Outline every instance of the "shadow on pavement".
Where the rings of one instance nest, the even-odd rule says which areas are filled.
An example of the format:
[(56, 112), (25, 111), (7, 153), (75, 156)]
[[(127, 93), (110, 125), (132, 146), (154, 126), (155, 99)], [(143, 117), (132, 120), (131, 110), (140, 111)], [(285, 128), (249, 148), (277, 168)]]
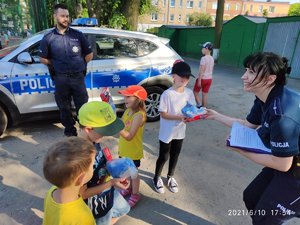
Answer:
[[(176, 225), (182, 224), (197, 225), (214, 225), (214, 224), (198, 216), (171, 205), (166, 202), (162, 201), (158, 199), (143, 195), (142, 198), (142, 204), (133, 209), (129, 214), (129, 216), (140, 220), (150, 224)], [(153, 187), (152, 182), (153, 173), (139, 169), (139, 173), (142, 180), (154, 191)]]
[[(6, 214), (10, 219), (15, 221), (21, 224), (37, 225), (42, 223), (42, 219), (35, 213), (36, 209), (43, 209), (43, 199), (29, 194), (18, 189), (12, 186), (7, 185), (3, 183), (4, 179), (0, 174), (0, 199), (1, 197), (0, 206), (0, 214)], [(11, 221), (0, 221), (6, 224), (11, 224)]]

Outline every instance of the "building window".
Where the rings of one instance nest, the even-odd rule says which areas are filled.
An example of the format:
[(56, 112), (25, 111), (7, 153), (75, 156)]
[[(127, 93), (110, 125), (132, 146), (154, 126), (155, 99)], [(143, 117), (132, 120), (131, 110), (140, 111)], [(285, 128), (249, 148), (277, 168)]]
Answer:
[(190, 20), (190, 16), (188, 14), (186, 17), (186, 21), (188, 24)]
[(152, 5), (157, 6), (158, 6), (158, 0), (152, 0)]
[(178, 22), (181, 22), (181, 14), (179, 14), (178, 18)]
[(188, 0), (187, 3), (187, 8), (193, 8), (193, 5), (194, 1)]
[(170, 22), (174, 22), (174, 14), (170, 14), (169, 22), (170, 20)]
[(182, 8), (183, 2), (184, 1), (180, 0), (179, 3), (179, 8)]
[(238, 11), (240, 7), (240, 5), (238, 4), (235, 5), (235, 10)]
[(263, 12), (263, 5), (260, 5), (258, 8), (258, 12), (261, 13)]
[(202, 8), (202, 1), (199, 1), (198, 6), (198, 8)]
[(270, 13), (274, 13), (275, 11), (275, 7), (273, 6), (269, 6), (269, 11)]
[(164, 23), (165, 19), (165, 14), (162, 14), (162, 20)]
[(170, 7), (175, 7), (175, 0), (170, 0)]
[(253, 9), (253, 5), (250, 5), (250, 11), (251, 13)]
[(212, 9), (217, 9), (218, 5), (217, 2), (213, 2), (215, 3), (212, 3)]
[(152, 13), (151, 16), (151, 21), (157, 21), (158, 19), (158, 14), (156, 13)]
[(226, 11), (230, 10), (230, 4), (226, 3), (225, 6), (225, 10), (228, 10)]
[(163, 0), (163, 7), (167, 6), (166, 5), (166, 0)]
[(246, 5), (243, 5), (243, 11), (246, 12)]

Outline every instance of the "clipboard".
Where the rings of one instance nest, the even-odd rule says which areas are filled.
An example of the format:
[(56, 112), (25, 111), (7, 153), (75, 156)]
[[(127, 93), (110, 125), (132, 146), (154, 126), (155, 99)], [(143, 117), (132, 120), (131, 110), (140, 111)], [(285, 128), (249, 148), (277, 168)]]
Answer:
[(258, 134), (256, 130), (242, 125), (236, 122), (234, 122), (231, 130), (230, 137), (227, 139), (226, 144), (227, 146), (235, 148), (238, 148), (245, 151), (262, 154), (272, 154), (272, 150), (266, 147), (265, 147)]

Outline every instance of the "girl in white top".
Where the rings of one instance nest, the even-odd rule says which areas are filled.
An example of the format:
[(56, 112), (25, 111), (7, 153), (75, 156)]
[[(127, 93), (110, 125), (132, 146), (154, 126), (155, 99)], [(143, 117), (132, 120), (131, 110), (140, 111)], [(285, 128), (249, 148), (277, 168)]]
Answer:
[(177, 62), (172, 69), (172, 74), (174, 82), (173, 86), (165, 91), (161, 96), (159, 109), (161, 118), (160, 121), (160, 128), (159, 135), (160, 147), (159, 156), (156, 163), (155, 175), (153, 179), (155, 190), (159, 193), (164, 193), (164, 189), (163, 182), (160, 176), (164, 165), (170, 156), (168, 176), (168, 186), (171, 192), (175, 193), (178, 192), (178, 185), (173, 176), (182, 145), (185, 134), (186, 126), (185, 122), (186, 118), (182, 114), (181, 110), (186, 104), (188, 102), (195, 105), (195, 99), (192, 90), (186, 87), (189, 81), (190, 76), (192, 76), (190, 66), (184, 62)]
[[(214, 60), (212, 56), (211, 55), (211, 51), (213, 50), (213, 46), (210, 42), (206, 42), (202, 47), (202, 54), (205, 55), (201, 58), (200, 62), (198, 78), (196, 80), (194, 87), (194, 93), (197, 104), (197, 105), (200, 109), (201, 106), (206, 107), (207, 103), (207, 99), (209, 90), (212, 83), (212, 75), (214, 67)], [(202, 102), (199, 95), (199, 94), (202, 89)]]

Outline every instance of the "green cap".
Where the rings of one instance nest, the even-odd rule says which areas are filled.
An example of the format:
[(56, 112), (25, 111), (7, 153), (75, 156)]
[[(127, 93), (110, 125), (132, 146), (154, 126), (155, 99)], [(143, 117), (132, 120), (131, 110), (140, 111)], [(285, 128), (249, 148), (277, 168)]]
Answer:
[(79, 122), (82, 126), (89, 127), (93, 128), (96, 132), (104, 136), (109, 136), (114, 135), (121, 131), (124, 127), (124, 123), (116, 116), (112, 108), (109, 103), (104, 102), (96, 101), (93, 101), (86, 103), (79, 109), (78, 116)]

